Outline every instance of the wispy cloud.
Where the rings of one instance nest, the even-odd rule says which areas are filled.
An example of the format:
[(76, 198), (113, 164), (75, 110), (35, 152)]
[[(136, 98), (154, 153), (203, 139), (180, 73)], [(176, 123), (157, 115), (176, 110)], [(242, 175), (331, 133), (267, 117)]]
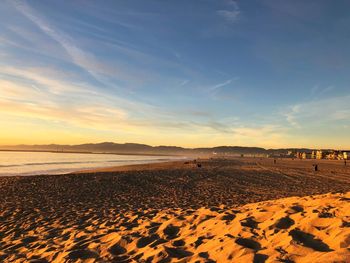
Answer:
[(300, 124), (297, 121), (297, 116), (300, 112), (301, 105), (293, 105), (295, 106), (291, 106), (289, 109), (284, 115), (285, 116), (288, 123), (292, 126), (296, 128), (300, 128)]
[(229, 22), (235, 22), (238, 18), (240, 14), (240, 11), (238, 10), (219, 10), (218, 9), (217, 14), (223, 17)]
[(235, 79), (229, 79), (225, 81), (217, 84), (209, 88), (209, 91), (213, 92), (232, 83), (232, 81)]
[(237, 21), (241, 13), (240, 9), (237, 2), (232, 0), (228, 0), (230, 1), (226, 1), (226, 3), (228, 7), (228, 9), (221, 10), (217, 10), (217, 14), (222, 17), (227, 21), (232, 23), (233, 22)]
[(207, 91), (210, 97), (214, 99), (227, 100), (236, 100), (237, 98), (237, 94), (234, 94), (234, 90), (231, 88), (233, 83), (237, 81), (240, 78), (236, 77), (234, 78), (232, 78), (225, 81), (212, 86), (207, 89)]
[(124, 101), (124, 108), (116, 106), (121, 99), (113, 98), (115, 99), (107, 98), (94, 92), (92, 88), (82, 85), (70, 83), (65, 81), (54, 79), (41, 75), (42, 71), (37, 72), (32, 69), (28, 69), (24, 70), (7, 68), (1, 68), (0, 73), (3, 77), (0, 81), (0, 85), (2, 89), (0, 96), (0, 114), (57, 122), (65, 123), (71, 126), (89, 128), (109, 129), (113, 128), (128, 128), (126, 120), (128, 116), (128, 104)]
[(144, 116), (155, 116), (161, 111), (153, 106), (143, 103), (135, 101), (131, 101), (112, 94), (102, 93), (89, 84), (81, 82), (77, 82), (62, 73), (53, 69), (33, 68), (24, 68), (0, 67), (0, 75), (2, 78), (0, 81), (1, 90), (0, 99), (0, 113), (14, 114), (17, 116), (31, 116), (35, 118), (69, 123), (69, 125), (79, 126), (87, 128), (91, 127), (98, 126), (102, 129), (129, 129), (137, 127), (137, 121)]
[(318, 95), (322, 95), (332, 91), (335, 89), (335, 86), (331, 86), (333, 85), (329, 86), (320, 91), (320, 94)]
[(350, 100), (350, 95), (346, 95), (341, 97), (333, 97), (315, 100), (307, 102), (296, 104), (287, 108), (287, 110), (282, 114), (285, 116), (286, 120), (292, 127), (299, 128), (306, 128), (314, 126), (323, 126), (327, 127), (333, 126), (337, 127), (342, 125), (342, 121), (349, 122), (350, 120), (350, 104), (348, 103)]
[(183, 80), (180, 84), (180, 86), (185, 86), (188, 82), (189, 84), (189, 80)]
[(56, 29), (25, 2), (18, 1), (14, 1), (13, 3), (16, 9), (36, 25), (47, 35), (57, 42), (67, 53), (71, 58), (73, 63), (80, 67), (89, 73), (97, 80), (103, 82), (98, 74), (99, 73), (103, 73), (103, 69), (105, 66), (100, 63), (92, 54), (87, 52), (80, 48), (76, 45), (71, 37), (61, 31)]
[[(208, 134), (221, 140), (214, 141), (218, 144), (224, 144), (224, 140), (234, 140), (238, 143), (249, 144), (249, 138), (254, 135), (256, 139), (273, 141), (276, 136), (277, 130), (273, 131), (269, 126), (249, 126), (241, 124), (238, 118), (217, 118), (209, 112), (195, 112), (196, 117), (184, 117), (183, 113), (166, 112), (162, 109), (126, 101), (116, 97), (94, 93), (93, 89), (85, 84), (73, 83), (64, 80), (54, 79), (51, 75), (60, 75), (52, 73), (43, 75), (41, 69), (28, 69), (1, 68), (0, 73), (1, 75), (15, 78), (4, 79), (0, 81), (2, 92), (0, 96), (0, 113), (2, 117), (13, 118), (22, 118), (33, 122), (40, 120), (52, 125), (60, 124), (65, 126), (67, 130), (78, 129), (112, 133), (115, 131), (146, 136), (150, 138), (154, 134), (160, 131), (170, 135), (191, 138), (192, 135), (197, 134), (197, 139), (205, 145)], [(188, 139), (189, 146), (193, 140)], [(142, 115), (134, 114), (138, 112)]]
[(76, 127), (86, 129), (93, 129), (112, 132), (114, 130), (145, 133), (145, 131), (166, 130), (174, 132), (181, 130), (185, 130), (188, 132), (197, 131), (206, 128), (218, 130), (221, 125), (213, 125), (205, 118), (200, 121), (193, 121), (184, 119), (180, 121), (178, 115), (150, 105), (127, 100), (116, 96), (100, 93), (86, 83), (75, 83), (61, 73), (50, 70), (39, 68), (24, 68), (0, 67), (0, 74), (2, 78), (0, 81), (1, 90), (0, 99), (0, 115), (15, 116), (35, 120), (42, 120), (52, 123), (59, 123), (66, 124), (67, 128), (72, 127)]
[[(174, 2), (171, 6), (156, 1), (144, 6), (128, 1), (124, 3), (106, 2), (101, 5), (89, 0), (82, 6), (77, 2), (58, 4), (16, 0), (0, 2), (0, 121), (6, 118), (19, 125), (26, 120), (32, 124), (47, 123), (43, 130), (56, 123), (61, 123), (64, 131), (75, 130), (77, 138), (81, 131), (95, 130), (94, 138), (99, 138), (100, 134), (109, 133), (111, 139), (130, 138), (135, 141), (139, 138), (145, 142), (178, 139), (177, 144), (227, 144), (260, 145), (268, 140), (271, 145), (282, 143), (286, 134), (296, 141), (305, 138), (305, 132), (317, 130), (324, 135), (331, 126), (340, 134), (350, 121), (349, 95), (345, 95), (348, 81), (346, 66), (348, 60), (347, 39), (343, 37), (347, 28), (346, 21), (341, 17), (330, 21), (336, 30), (327, 39), (319, 29), (329, 24), (328, 15), (323, 17), (323, 11), (314, 17), (320, 18), (318, 25), (304, 25), (303, 13), (312, 15), (314, 3), (305, 12), (304, 5), (290, 2), (266, 9), (265, 3), (257, 5), (230, 0), (205, 1), (201, 4), (186, 2), (187, 12), (183, 12), (183, 5)], [(327, 68), (317, 63), (323, 59), (330, 65), (328, 58), (341, 61), (345, 66), (340, 70), (334, 71), (338, 77), (334, 79), (331, 74), (323, 74)], [(262, 24), (266, 25), (259, 28), (259, 32), (250, 29)], [(285, 39), (298, 39), (293, 45)], [(326, 134), (321, 140), (330, 141)], [(167, 16), (170, 7), (172, 11), (171, 17)], [(119, 131), (127, 131), (121, 137)], [(190, 10), (199, 11), (194, 15)]]
[(320, 85), (316, 85), (311, 88), (311, 95), (314, 96), (321, 96), (334, 90), (335, 88), (335, 86), (331, 85), (324, 88), (321, 88)]

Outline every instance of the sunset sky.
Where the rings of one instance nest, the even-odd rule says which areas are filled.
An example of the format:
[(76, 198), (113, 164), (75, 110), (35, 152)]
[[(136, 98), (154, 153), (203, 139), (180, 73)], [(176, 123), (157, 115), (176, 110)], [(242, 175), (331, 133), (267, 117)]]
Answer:
[(350, 148), (350, 0), (283, 1), (181, 0), (171, 1), (84, 1), (4, 1), (0, 2), (0, 144), (42, 144), (51, 143), (72, 144), (107, 141), (144, 143), (154, 145), (174, 145), (190, 147), (226, 145), (259, 146), (270, 148), (286, 147), (339, 148)]

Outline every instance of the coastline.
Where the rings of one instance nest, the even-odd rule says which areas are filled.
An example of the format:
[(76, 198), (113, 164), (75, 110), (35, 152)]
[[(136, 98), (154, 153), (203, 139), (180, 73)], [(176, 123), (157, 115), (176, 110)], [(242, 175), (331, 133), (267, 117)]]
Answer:
[(350, 219), (349, 215), (350, 169), (337, 163), (321, 165), (319, 173), (312, 172), (312, 162), (278, 161), (276, 166), (271, 159), (236, 158), (232, 159), (200, 159), (195, 162), (187, 161), (115, 167), (108, 170), (90, 171), (60, 175), (47, 175), (24, 177), (0, 177), (0, 230), (3, 234), (1, 243), (0, 260), (5, 262), (18, 261), (56, 262), (69, 261), (92, 262), (111, 261), (126, 262), (151, 261), (177, 262), (181, 260), (188, 262), (207, 262), (211, 260), (219, 262), (261, 262), (281, 259), (303, 262), (303, 257), (322, 259), (325, 263), (330, 256), (343, 261), (349, 256)]
[(138, 155), (145, 156), (184, 156), (180, 154), (179, 155), (173, 154), (164, 154), (160, 153), (160, 154), (147, 153), (143, 153), (115, 152), (104, 152), (76, 151), (62, 151), (42, 150), (22, 150), (0, 149), (0, 152), (38, 152), (57, 153), (66, 153), (89, 154), (99, 154), (118, 155), (131, 155), (140, 156)]
[(85, 170), (104, 169), (110, 167), (115, 167), (129, 165), (153, 163), (159, 163), (179, 160), (180, 161), (186, 160), (189, 158), (185, 156), (155, 155), (127, 155), (105, 154), (98, 154), (64, 153), (57, 155), (49, 153), (39, 152), (0, 152), (0, 176), (30, 176), (56, 174), (65, 174), (77, 172), (81, 170)]
[(172, 161), (166, 161), (152, 162), (144, 164), (134, 164), (117, 166), (107, 167), (103, 167), (91, 169), (84, 169), (76, 171), (69, 173), (70, 174), (87, 174), (106, 173), (110, 173), (126, 171), (159, 170), (157, 169), (162, 170), (170, 169), (174, 167), (184, 168), (188, 168), (190, 166), (185, 162), (189, 162), (189, 160), (193, 160), (194, 159), (187, 158), (187, 159)]

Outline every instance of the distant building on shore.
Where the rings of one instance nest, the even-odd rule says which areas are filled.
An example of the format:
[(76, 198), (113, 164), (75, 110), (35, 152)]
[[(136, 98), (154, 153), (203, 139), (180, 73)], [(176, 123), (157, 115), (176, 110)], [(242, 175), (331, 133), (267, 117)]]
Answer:
[(270, 154), (266, 157), (275, 158), (287, 158), (308, 159), (315, 159), (319, 160), (323, 159), (336, 160), (348, 160), (350, 157), (350, 151), (327, 150), (326, 150), (313, 150), (309, 152), (308, 151), (302, 152), (297, 152), (289, 151), (284, 154)]
[(312, 151), (311, 155), (311, 159), (316, 159), (316, 151)]
[(323, 152), (322, 156), (323, 157), (319, 159), (337, 160), (347, 160), (349, 158), (349, 154), (348, 153), (344, 151), (344, 152), (336, 150), (333, 151), (329, 151)]
[(301, 159), (310, 159), (312, 155), (312, 153), (308, 152), (297, 152), (295, 156), (296, 158)]
[(332, 151), (328, 153), (327, 152), (326, 159), (333, 160), (342, 160), (346, 159), (344, 157), (344, 153), (340, 151)]
[(302, 155), (302, 159), (311, 159), (312, 157), (312, 152), (303, 152)]
[(319, 150), (317, 151), (316, 152), (316, 159), (320, 159), (319, 160), (324, 158), (324, 154), (323, 151)]

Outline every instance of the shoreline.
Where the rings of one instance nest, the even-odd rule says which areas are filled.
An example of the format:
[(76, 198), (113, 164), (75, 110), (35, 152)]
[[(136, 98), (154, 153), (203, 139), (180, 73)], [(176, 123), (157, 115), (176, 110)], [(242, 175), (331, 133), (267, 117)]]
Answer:
[(27, 176), (48, 175), (53, 174), (58, 175), (63, 174), (78, 173), (87, 170), (94, 171), (92, 170), (108, 169), (109, 167), (113, 167), (137, 165), (151, 163), (157, 163), (188, 160), (189, 156), (157, 155), (123, 155), (111, 154), (86, 155), (78, 153), (73, 153), (77, 155), (69, 155), (70, 153), (62, 155), (48, 155), (36, 152), (21, 152), (20, 154), (16, 151), (15, 153), (2, 151), (4, 154), (0, 156), (0, 177), (19, 176)]
[(158, 167), (164, 167), (164, 169), (169, 168), (175, 164), (176, 165), (187, 161), (189, 159), (175, 160), (168, 160), (161, 161), (163, 160), (152, 160), (151, 162), (147, 163), (128, 164), (124, 165), (107, 167), (105, 166), (88, 169), (83, 169), (77, 168), (77, 170), (73, 170), (65, 172), (47, 173), (29, 174), (22, 173), (22, 174), (0, 175), (0, 178), (7, 177), (7, 178), (14, 177), (25, 177), (48, 176), (59, 176), (79, 174), (89, 174), (109, 172), (127, 171), (148, 170), (152, 170)]
[(59, 175), (0, 177), (0, 230), (3, 234), (0, 243), (0, 261), (9, 262), (77, 262), (162, 262), (260, 262), (274, 262), (282, 259), (286, 262), (303, 262), (307, 260), (325, 262), (330, 258), (343, 262), (350, 257), (350, 217), (348, 213), (350, 206), (350, 167), (344, 167), (337, 163), (322, 164), (318, 172), (312, 171), (312, 162), (279, 161), (275, 165), (271, 159), (236, 158), (232, 159), (202, 159), (195, 161), (184, 161), (114, 167), (109, 171), (105, 170)]
[(175, 166), (178, 167), (186, 167), (188, 166), (184, 163), (194, 159), (189, 159), (177, 160), (173, 160), (153, 162), (142, 164), (134, 164), (117, 166), (107, 167), (103, 167), (91, 169), (84, 169), (69, 173), (70, 174), (87, 174), (110, 173), (126, 171), (137, 171), (163, 169), (163, 170), (170, 169)]
[[(258, 163), (262, 160), (265, 162), (271, 162), (275, 159), (277, 160), (277, 165), (291, 162), (295, 164), (305, 165), (309, 165), (311, 166), (316, 163), (321, 167), (324, 166), (329, 166), (329, 165), (338, 167), (340, 166), (344, 166), (344, 160), (336, 160), (320, 159), (322, 160), (306, 159), (273, 158), (259, 157), (217, 157), (215, 158), (207, 156), (200, 156), (182, 156), (182, 159), (166, 160), (155, 160), (151, 162), (147, 163), (128, 164), (117, 166), (104, 166), (93, 168), (77, 168), (77, 170), (73, 170), (65, 172), (61, 172), (49, 174), (44, 173), (32, 174), (0, 175), (0, 177), (21, 177), (50, 176), (70, 175), (77, 174), (87, 174), (110, 173), (126, 171), (130, 171), (151, 170), (160, 169), (164, 170), (173, 168), (175, 166), (182, 167), (180, 168), (196, 167), (192, 160), (204, 161), (209, 162), (214, 160), (221, 161), (219, 160), (232, 161), (244, 161), (249, 160)], [(165, 155), (164, 156), (168, 156), (179, 157), (181, 156)], [(190, 165), (184, 165), (184, 163), (187, 163), (190, 162)], [(160, 155), (154, 155), (162, 157), (164, 157)], [(350, 171), (350, 163), (348, 166)], [(146, 156), (151, 156), (149, 155), (143, 155)]]
[[(325, 160), (319, 164), (319, 171), (314, 173), (312, 160), (303, 161), (295, 160), (278, 160), (277, 164), (273, 164), (273, 159), (251, 158), (210, 159), (204, 158), (191, 159), (187, 159), (168, 161), (162, 161), (140, 164), (135, 164), (87, 169), (81, 169), (65, 173), (53, 174), (19, 175), (1, 176), (0, 180), (15, 180), (19, 182), (23, 180), (35, 181), (38, 180), (46, 181), (57, 180), (71, 180), (83, 183), (84, 180), (89, 181), (96, 177), (117, 180), (122, 178), (131, 183), (135, 180), (142, 180), (147, 188), (150, 179), (169, 179), (163, 183), (168, 186), (178, 188), (181, 192), (185, 190), (189, 191), (188, 187), (195, 183), (206, 183), (200, 188), (215, 187), (219, 189), (226, 188), (232, 190), (234, 194), (230, 199), (237, 194), (247, 192), (251, 192), (251, 201), (245, 201), (244, 204), (254, 202), (292, 196), (302, 196), (312, 194), (320, 194), (334, 191), (343, 192), (335, 189), (350, 189), (350, 167), (344, 167), (341, 162)], [(214, 196), (209, 198), (213, 199), (217, 198), (214, 191)], [(175, 185), (168, 185), (173, 180)], [(227, 189), (221, 194), (228, 194)], [(201, 168), (196, 166), (201, 163)], [(265, 198), (270, 195), (272, 198)], [(265, 188), (270, 190), (263, 191)], [(230, 183), (226, 183), (227, 179)], [(178, 183), (182, 185), (176, 185)]]
[(142, 153), (138, 153), (118, 152), (99, 152), (79, 151), (62, 151), (42, 150), (22, 150), (0, 149), (0, 152), (34, 152), (59, 153), (66, 153), (71, 154), (69, 153), (76, 154), (97, 154), (116, 155), (126, 155), (145, 156), (184, 156), (180, 154), (179, 155), (173, 154), (164, 154)]

